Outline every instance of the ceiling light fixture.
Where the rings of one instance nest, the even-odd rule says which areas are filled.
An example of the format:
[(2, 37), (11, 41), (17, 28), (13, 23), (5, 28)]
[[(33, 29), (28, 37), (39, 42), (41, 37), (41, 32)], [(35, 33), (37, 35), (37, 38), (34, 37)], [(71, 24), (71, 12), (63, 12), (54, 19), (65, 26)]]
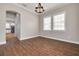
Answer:
[(42, 7), (40, 2), (36, 8), (35, 6), (35, 12), (39, 13), (43, 13), (45, 11), (43, 7), (43, 5)]

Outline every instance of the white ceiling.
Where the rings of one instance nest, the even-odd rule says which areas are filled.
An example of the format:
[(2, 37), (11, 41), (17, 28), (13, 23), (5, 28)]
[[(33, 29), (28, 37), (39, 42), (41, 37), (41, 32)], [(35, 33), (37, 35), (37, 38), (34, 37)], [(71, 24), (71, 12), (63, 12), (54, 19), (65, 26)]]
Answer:
[[(45, 10), (45, 12), (56, 7), (61, 5), (65, 5), (67, 3), (41, 3)], [(18, 4), (20, 5), (27, 9), (31, 12), (35, 13), (35, 10), (34, 12), (36, 5), (37, 7), (38, 3), (22, 3)]]

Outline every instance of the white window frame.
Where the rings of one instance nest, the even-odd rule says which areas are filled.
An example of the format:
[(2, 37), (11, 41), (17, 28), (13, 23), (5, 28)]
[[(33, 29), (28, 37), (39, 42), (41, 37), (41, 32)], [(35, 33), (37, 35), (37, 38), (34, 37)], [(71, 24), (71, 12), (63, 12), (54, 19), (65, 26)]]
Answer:
[[(43, 20), (43, 31), (51, 31), (52, 30), (51, 25), (52, 19), (51, 21), (51, 16), (48, 16), (49, 17), (44, 17)], [(44, 25), (45, 26), (44, 20), (46, 19), (44, 18), (49, 18), (50, 17), (50, 29), (45, 29)]]
[[(66, 29), (66, 25), (65, 27), (66, 23), (65, 22), (66, 18), (66, 14), (63, 10), (63, 12), (60, 12), (53, 15), (53, 31), (65, 31)], [(59, 30), (55, 29), (54, 28), (54, 16), (60, 15), (63, 14), (64, 14), (64, 29), (62, 30), (61, 28), (60, 30), (58, 29)]]

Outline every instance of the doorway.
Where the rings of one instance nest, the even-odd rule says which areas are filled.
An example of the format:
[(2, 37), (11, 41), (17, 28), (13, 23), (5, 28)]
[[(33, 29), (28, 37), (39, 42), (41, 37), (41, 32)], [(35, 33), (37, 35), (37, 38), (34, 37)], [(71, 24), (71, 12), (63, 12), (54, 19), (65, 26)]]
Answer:
[(14, 40), (18, 38), (19, 40), (20, 36), (20, 14), (16, 12), (8, 11), (6, 11), (6, 41), (11, 42), (12, 41), (16, 41)]

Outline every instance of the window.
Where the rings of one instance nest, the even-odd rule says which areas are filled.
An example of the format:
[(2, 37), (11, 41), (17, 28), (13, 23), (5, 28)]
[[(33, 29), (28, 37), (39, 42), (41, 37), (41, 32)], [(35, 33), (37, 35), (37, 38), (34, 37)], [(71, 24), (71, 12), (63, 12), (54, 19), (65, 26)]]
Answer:
[(51, 17), (47, 17), (43, 19), (43, 30), (51, 30)]
[(65, 30), (65, 13), (59, 13), (61, 14), (54, 15), (53, 18), (53, 30)]
[(10, 24), (8, 23), (6, 23), (6, 28), (10, 28)]

